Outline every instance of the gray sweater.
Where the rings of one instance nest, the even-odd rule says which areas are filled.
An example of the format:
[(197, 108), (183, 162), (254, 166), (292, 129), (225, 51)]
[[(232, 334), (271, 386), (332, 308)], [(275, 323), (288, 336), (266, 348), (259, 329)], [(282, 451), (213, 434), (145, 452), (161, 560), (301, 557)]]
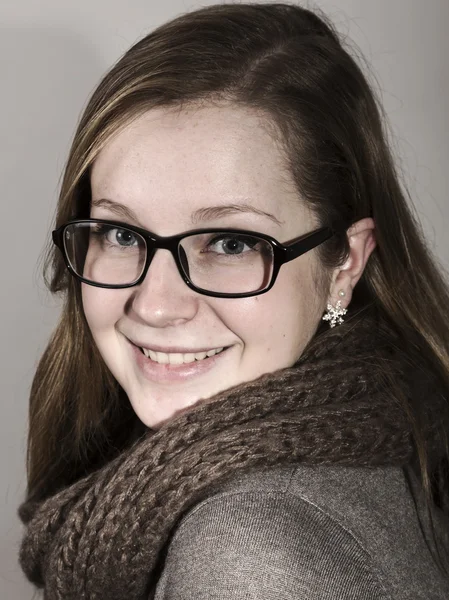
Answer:
[[(440, 574), (429, 550), (433, 545), (426, 542), (428, 527), (417, 482), (412, 473), (395, 467), (363, 468), (326, 466), (275, 467), (238, 476), (212, 491), (206, 500), (193, 507), (181, 521), (169, 545), (164, 566), (156, 591), (155, 600), (378, 600), (449, 600), (449, 581)], [(436, 527), (441, 536), (447, 525), (439, 512)]]

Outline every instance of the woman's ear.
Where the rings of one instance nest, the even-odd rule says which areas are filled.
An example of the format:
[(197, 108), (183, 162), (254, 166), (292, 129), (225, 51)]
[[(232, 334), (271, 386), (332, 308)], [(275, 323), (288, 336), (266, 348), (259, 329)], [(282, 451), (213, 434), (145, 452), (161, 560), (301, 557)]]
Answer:
[[(339, 299), (343, 308), (347, 308), (351, 301), (353, 289), (359, 280), (364, 270), (369, 257), (376, 246), (376, 241), (374, 232), (375, 224), (373, 218), (365, 218), (356, 222), (348, 229), (347, 233), (350, 249), (348, 257), (345, 263), (333, 272), (328, 298), (326, 304), (330, 302), (334, 307)], [(344, 291), (344, 295), (338, 292)]]

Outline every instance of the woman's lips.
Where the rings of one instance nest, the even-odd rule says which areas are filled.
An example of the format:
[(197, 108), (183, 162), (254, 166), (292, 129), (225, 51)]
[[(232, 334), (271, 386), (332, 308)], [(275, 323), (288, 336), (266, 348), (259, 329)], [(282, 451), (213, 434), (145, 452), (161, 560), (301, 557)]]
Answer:
[(178, 365), (174, 364), (161, 364), (156, 362), (145, 356), (139, 347), (129, 342), (134, 357), (140, 370), (148, 381), (157, 382), (172, 382), (181, 381), (198, 376), (202, 375), (213, 369), (220, 360), (223, 355), (227, 355), (228, 348), (213, 356), (202, 360)]

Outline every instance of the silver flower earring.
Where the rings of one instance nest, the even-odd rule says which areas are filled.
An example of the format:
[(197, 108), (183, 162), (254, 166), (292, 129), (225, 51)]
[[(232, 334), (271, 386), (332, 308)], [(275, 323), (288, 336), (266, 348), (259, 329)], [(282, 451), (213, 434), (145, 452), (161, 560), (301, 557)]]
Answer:
[[(342, 317), (347, 313), (347, 309), (341, 307), (341, 300), (338, 300), (335, 308), (330, 304), (327, 305), (327, 311), (321, 319), (325, 321), (329, 321), (330, 327), (332, 328), (343, 323), (344, 321)], [(340, 290), (338, 295), (342, 297), (345, 296), (345, 292), (342, 290)]]

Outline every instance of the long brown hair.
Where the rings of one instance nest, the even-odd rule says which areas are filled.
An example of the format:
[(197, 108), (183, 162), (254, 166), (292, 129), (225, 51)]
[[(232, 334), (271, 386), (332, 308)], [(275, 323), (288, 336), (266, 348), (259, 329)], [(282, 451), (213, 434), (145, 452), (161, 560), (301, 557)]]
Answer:
[[(229, 4), (212, 6), (182, 15), (155, 30), (133, 46), (104, 77), (87, 105), (76, 132), (64, 174), (56, 216), (56, 228), (71, 218), (90, 216), (89, 170), (99, 152), (114, 134), (148, 109), (161, 106), (181, 109), (192, 104), (223, 102), (251, 108), (265, 115), (267, 125), (280, 140), (299, 193), (317, 215), (319, 222), (339, 228), (368, 216), (375, 219), (377, 245), (354, 292), (354, 307), (371, 307), (380, 312), (400, 334), (405, 352), (421, 356), (418, 368), (429, 367), (440, 377), (446, 401), (440, 418), (445, 457), (436, 465), (429, 465), (420, 408), (407, 398), (400, 399), (413, 425), (422, 481), (427, 500), (449, 514), (448, 488), (449, 360), (449, 328), (445, 310), (449, 304), (449, 289), (441, 268), (427, 247), (418, 221), (413, 213), (397, 175), (388, 141), (387, 121), (382, 107), (356, 60), (325, 16), (290, 4)], [(27, 466), (29, 499), (40, 499), (105, 463), (127, 446), (141, 426), (125, 394), (103, 362), (96, 347), (83, 314), (79, 283), (68, 273), (57, 248), (47, 248), (44, 276), (50, 292), (63, 294), (64, 304), (59, 323), (40, 361), (31, 388)], [(326, 242), (318, 251), (324, 274), (344, 262), (349, 250), (347, 236), (343, 234)], [(324, 344), (327, 332), (320, 332)]]

